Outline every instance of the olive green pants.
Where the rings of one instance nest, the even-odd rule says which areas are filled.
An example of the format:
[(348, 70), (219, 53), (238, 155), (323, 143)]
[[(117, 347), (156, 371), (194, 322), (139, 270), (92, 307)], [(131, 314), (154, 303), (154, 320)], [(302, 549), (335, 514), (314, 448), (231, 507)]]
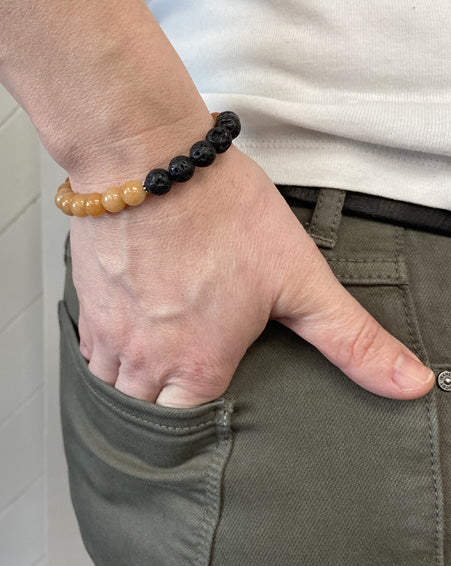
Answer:
[[(66, 241), (66, 280), (64, 298), (59, 304), (61, 371), (61, 413), (72, 500), (85, 546), (97, 566), (436, 566), (451, 565), (451, 393), (436, 385), (426, 397), (411, 401), (392, 400), (371, 394), (351, 381), (316, 349), (280, 323), (271, 321), (245, 354), (224, 397), (192, 409), (171, 409), (131, 398), (93, 376), (79, 350), (77, 297), (72, 282), (70, 247)], [(451, 368), (451, 238), (341, 213), (345, 190), (323, 189), (316, 208), (289, 204), (295, 215), (311, 234), (341, 283), (385, 328), (418, 355), (438, 376)]]

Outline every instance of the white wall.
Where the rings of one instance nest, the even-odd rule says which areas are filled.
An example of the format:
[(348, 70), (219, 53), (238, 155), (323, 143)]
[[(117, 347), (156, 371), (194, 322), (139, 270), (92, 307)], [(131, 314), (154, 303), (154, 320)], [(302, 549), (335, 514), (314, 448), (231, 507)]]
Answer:
[(93, 566), (83, 546), (70, 500), (67, 478), (67, 469), (62, 446), (58, 396), (59, 386), (59, 333), (56, 302), (62, 297), (64, 274), (64, 242), (69, 226), (69, 219), (56, 209), (53, 201), (56, 189), (67, 175), (47, 154), (28, 116), (9, 93), (0, 84), (0, 188), (1, 192), (0, 219), (0, 384), (0, 566)]
[(44, 419), (43, 336), (42, 330), (43, 296), (41, 238), (41, 213), (39, 139), (27, 115), (4, 88), (0, 86), (0, 177), (1, 195), (0, 218), (0, 384), (0, 565), (5, 566), (36, 566), (45, 564), (46, 542)]
[(44, 301), (45, 352), (44, 364), (47, 386), (48, 452), (48, 566), (92, 566), (92, 562), (83, 546), (70, 500), (67, 476), (67, 468), (63, 450), (59, 412), (59, 331), (57, 313), (57, 302), (63, 296), (64, 278), (64, 243), (70, 224), (70, 219), (55, 207), (53, 198), (58, 187), (67, 178), (67, 173), (54, 162), (41, 145), (42, 222), (43, 247)]

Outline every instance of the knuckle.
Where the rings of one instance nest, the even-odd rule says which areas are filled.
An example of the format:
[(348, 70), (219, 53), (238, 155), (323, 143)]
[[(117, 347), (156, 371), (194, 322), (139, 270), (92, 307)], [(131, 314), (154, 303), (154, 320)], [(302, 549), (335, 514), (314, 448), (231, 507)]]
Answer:
[(197, 357), (197, 356), (190, 355), (189, 357), (185, 357), (178, 363), (178, 371), (189, 380), (194, 381), (200, 380), (205, 381), (212, 379), (216, 374), (216, 372), (210, 363), (202, 356)]
[(228, 382), (227, 378), (223, 374), (218, 367), (204, 357), (199, 357), (192, 356), (183, 359), (179, 364), (177, 368), (171, 372), (175, 380), (186, 385), (192, 392), (201, 395), (216, 396), (224, 392), (225, 388), (224, 384)]
[(94, 345), (107, 349), (114, 353), (125, 343), (129, 341), (125, 337), (129, 336), (128, 329), (125, 325), (121, 325), (99, 313), (99, 316), (95, 317), (86, 318), (85, 325), (86, 330), (89, 334)]
[(148, 354), (146, 350), (135, 345), (129, 345), (121, 352), (121, 363), (125, 363), (125, 364), (130, 375), (138, 375), (146, 371), (150, 366), (150, 359)]
[(380, 341), (382, 328), (376, 320), (368, 313), (362, 322), (353, 340), (349, 343), (346, 367), (355, 366), (360, 367), (372, 361), (380, 352), (381, 340)]

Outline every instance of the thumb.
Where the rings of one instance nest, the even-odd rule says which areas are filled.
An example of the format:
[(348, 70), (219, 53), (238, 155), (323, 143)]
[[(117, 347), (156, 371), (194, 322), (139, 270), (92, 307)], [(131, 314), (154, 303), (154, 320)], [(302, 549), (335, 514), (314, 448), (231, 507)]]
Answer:
[[(288, 327), (317, 348), (321, 353), (355, 382), (369, 391), (381, 396), (398, 399), (413, 399), (423, 396), (432, 388), (434, 381), (434, 374), (401, 342), (384, 329), (341, 284), (336, 278), (325, 259), (311, 238), (305, 233), (307, 242), (302, 241), (302, 265), (293, 261), (286, 279), (282, 284), (283, 288), (275, 304), (271, 317)], [(306, 269), (306, 257), (308, 257), (308, 268)]]

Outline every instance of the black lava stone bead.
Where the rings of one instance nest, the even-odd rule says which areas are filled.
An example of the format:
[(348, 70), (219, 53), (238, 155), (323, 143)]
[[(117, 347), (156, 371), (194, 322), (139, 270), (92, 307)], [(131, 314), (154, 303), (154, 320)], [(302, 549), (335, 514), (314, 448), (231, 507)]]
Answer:
[(210, 142), (206, 140), (202, 140), (194, 143), (190, 150), (190, 157), (194, 164), (198, 167), (204, 167), (208, 166), (213, 163), (216, 157), (216, 151), (214, 147)]
[(188, 181), (192, 177), (194, 173), (195, 167), (193, 162), (188, 156), (180, 155), (175, 157), (170, 161), (168, 169), (169, 175), (173, 181), (182, 182)]
[(221, 127), (228, 130), (231, 133), (232, 139), (235, 139), (239, 134), (241, 130), (241, 123), (239, 118), (237, 114), (232, 111), (225, 111), (218, 114), (215, 123), (215, 127)]
[(229, 131), (221, 127), (214, 127), (208, 131), (206, 136), (206, 140), (210, 142), (214, 147), (217, 153), (224, 153), (230, 146), (232, 142), (232, 136)]
[(157, 168), (152, 170), (148, 173), (144, 182), (143, 187), (145, 191), (157, 195), (161, 195), (167, 193), (171, 187), (172, 181), (167, 171), (164, 169)]

